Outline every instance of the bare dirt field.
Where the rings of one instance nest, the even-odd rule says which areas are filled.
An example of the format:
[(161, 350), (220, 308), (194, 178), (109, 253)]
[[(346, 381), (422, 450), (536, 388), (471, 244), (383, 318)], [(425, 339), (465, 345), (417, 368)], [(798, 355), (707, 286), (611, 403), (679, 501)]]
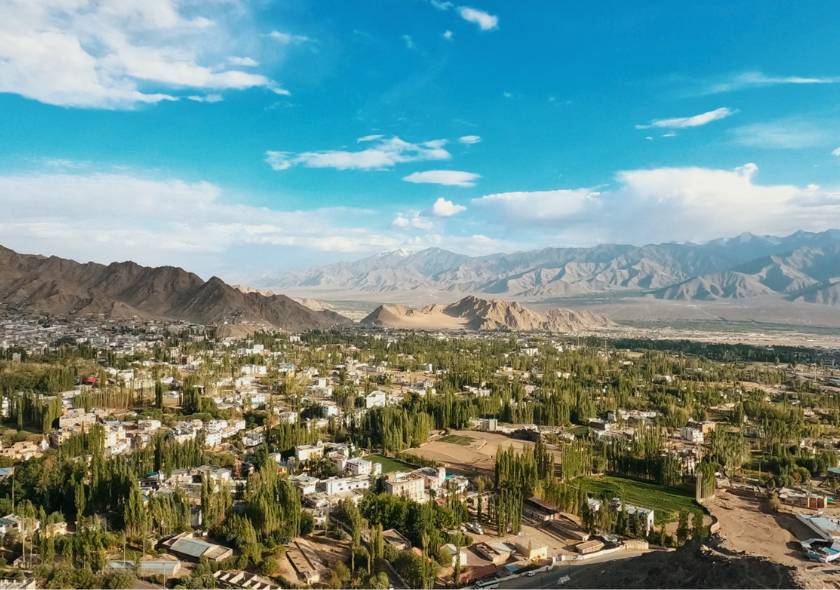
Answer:
[(503, 434), (488, 432), (450, 430), (447, 434), (474, 439), (471, 444), (459, 444), (436, 439), (423, 444), (419, 447), (408, 449), (407, 453), (426, 459), (439, 462), (449, 469), (458, 472), (470, 473), (478, 471), (493, 472), (495, 465), (495, 458), (498, 450), (511, 447), (520, 453), (524, 448), (533, 446), (533, 442), (511, 438)]
[(797, 542), (811, 537), (806, 528), (798, 522), (792, 514), (784, 512), (772, 514), (765, 511), (762, 498), (723, 491), (719, 491), (716, 498), (706, 503), (710, 511), (720, 522), (721, 546), (726, 549), (748, 555), (767, 559), (777, 563), (795, 568), (797, 581), (805, 588), (840, 588), (840, 574), (837, 566), (817, 563), (806, 560), (797, 547)]

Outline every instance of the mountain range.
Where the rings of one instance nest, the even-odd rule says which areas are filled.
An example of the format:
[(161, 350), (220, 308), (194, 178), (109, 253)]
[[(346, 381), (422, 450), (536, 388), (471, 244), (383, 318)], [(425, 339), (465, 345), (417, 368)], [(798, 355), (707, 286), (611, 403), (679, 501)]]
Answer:
[(469, 296), (448, 305), (434, 304), (417, 309), (399, 305), (381, 305), (359, 322), (364, 326), (424, 330), (441, 330), (464, 329), (474, 330), (545, 331), (566, 333), (586, 331), (614, 326), (612, 322), (604, 316), (587, 311), (576, 311), (565, 309), (551, 309), (544, 315), (532, 310), (517, 302), (494, 299), (485, 299)]
[(0, 246), (0, 309), (55, 316), (100, 316), (113, 319), (139, 318), (177, 320), (207, 325), (255, 325), (290, 331), (295, 331), (349, 324), (350, 320), (334, 312), (313, 310), (283, 295), (276, 294), (246, 293), (227, 284), (216, 276), (206, 281), (196, 275), (176, 267), (144, 267), (130, 261), (109, 264), (83, 263), (57, 257), (21, 254)]
[(749, 234), (702, 243), (668, 243), (639, 246), (608, 244), (585, 248), (554, 248), (474, 257), (434, 248), (413, 252), (398, 250), (365, 258), (287, 274), (272, 281), (263, 281), (264, 287), (308, 294), (312, 296), (357, 293), (379, 296), (380, 300), (400, 294), (424, 294), (434, 299), (468, 294), (536, 300), (597, 295), (612, 293), (631, 296), (646, 295), (660, 299), (689, 300), (743, 299), (762, 296), (830, 305), (840, 304), (840, 230), (829, 230), (821, 233), (799, 232), (784, 237), (760, 236)]

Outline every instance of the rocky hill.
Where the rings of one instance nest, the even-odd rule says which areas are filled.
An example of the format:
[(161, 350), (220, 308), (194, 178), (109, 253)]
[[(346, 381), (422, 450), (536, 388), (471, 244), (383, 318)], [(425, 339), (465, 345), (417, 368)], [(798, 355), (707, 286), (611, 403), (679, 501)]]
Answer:
[(207, 325), (236, 324), (252, 324), (290, 331), (299, 331), (350, 323), (346, 318), (330, 311), (314, 311), (283, 295), (265, 295), (255, 292), (245, 293), (214, 277), (207, 281), (182, 269), (173, 267), (144, 267), (132, 262), (106, 264), (82, 263), (57, 257), (20, 254), (0, 246), (0, 301), (4, 308), (25, 312), (57, 316), (96, 315), (114, 319), (139, 318), (180, 320)]
[(572, 332), (586, 331), (611, 326), (612, 322), (604, 316), (584, 311), (580, 312), (564, 309), (553, 309), (544, 315), (515, 302), (496, 299), (485, 299), (469, 296), (448, 305), (436, 304), (417, 309), (401, 305), (381, 305), (361, 321), (361, 325), (400, 329), (437, 330), (455, 330), (462, 329), (488, 331), (503, 330), (522, 332), (533, 331)]

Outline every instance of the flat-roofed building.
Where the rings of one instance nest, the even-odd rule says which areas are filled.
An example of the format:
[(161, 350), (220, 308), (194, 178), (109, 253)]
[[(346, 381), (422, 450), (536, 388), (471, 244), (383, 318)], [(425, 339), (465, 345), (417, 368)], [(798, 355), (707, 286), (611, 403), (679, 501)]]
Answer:
[(221, 562), (234, 554), (231, 548), (208, 542), (196, 537), (191, 533), (182, 533), (163, 541), (162, 545), (173, 553), (183, 558), (198, 561), (205, 559), (215, 562)]
[(384, 491), (389, 494), (406, 498), (416, 502), (425, 502), (427, 498), (425, 490), (425, 479), (421, 476), (396, 473), (384, 481)]

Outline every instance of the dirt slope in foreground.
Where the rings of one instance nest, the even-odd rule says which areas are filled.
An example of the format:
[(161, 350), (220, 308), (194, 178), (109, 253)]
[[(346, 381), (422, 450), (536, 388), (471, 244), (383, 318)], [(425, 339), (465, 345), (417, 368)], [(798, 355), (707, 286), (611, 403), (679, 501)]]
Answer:
[(706, 589), (727, 588), (803, 588), (795, 577), (793, 568), (755, 557), (741, 555), (698, 543), (691, 543), (673, 552), (654, 551), (635, 558), (605, 562), (602, 567), (585, 568), (573, 575), (568, 588), (701, 588)]

